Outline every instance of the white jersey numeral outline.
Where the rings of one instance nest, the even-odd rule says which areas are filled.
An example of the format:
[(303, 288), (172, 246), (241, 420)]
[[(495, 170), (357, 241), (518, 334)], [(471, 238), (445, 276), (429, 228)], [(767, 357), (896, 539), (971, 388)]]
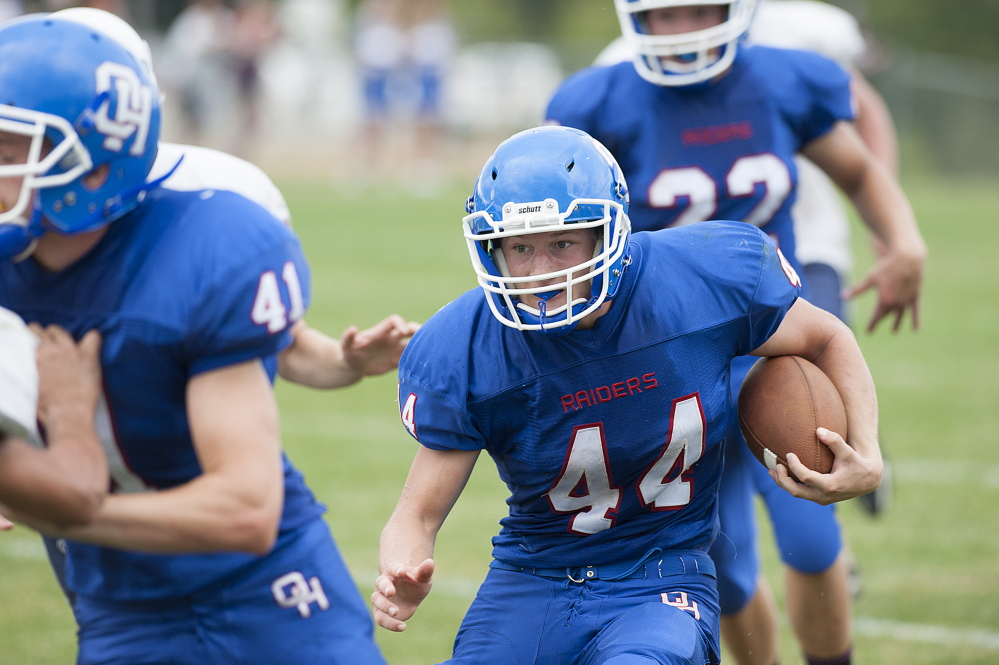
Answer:
[(620, 504), (621, 489), (613, 486), (607, 449), (602, 424), (577, 426), (574, 430), (560, 476), (547, 496), (553, 511), (561, 513), (576, 513), (569, 521), (569, 531), (581, 534), (593, 534), (610, 528), (615, 522), (612, 513), (616, 512)]
[[(739, 157), (733, 163), (725, 177), (725, 190), (730, 197), (739, 198), (754, 195), (757, 185), (762, 185), (764, 189), (763, 199), (741, 220), (760, 228), (768, 224), (790, 195), (792, 188), (792, 179), (787, 164), (772, 152)], [(708, 220), (713, 218), (717, 212), (719, 199), (718, 186), (708, 174), (698, 167), (682, 167), (661, 170), (652, 181), (648, 189), (648, 200), (650, 208), (676, 208), (686, 197), (688, 204), (671, 226), (679, 226)]]
[(706, 446), (705, 437), (706, 426), (699, 395), (695, 394), (673, 400), (667, 443), (659, 457), (644, 474), (637, 486), (639, 497), (643, 506), (649, 506), (653, 510), (675, 510), (687, 505), (693, 498), (693, 484), (688, 470), (702, 457)]
[(287, 289), (290, 303), (287, 308), (282, 297), (275, 272), (271, 270), (265, 271), (260, 276), (250, 315), (252, 321), (257, 325), (266, 325), (269, 333), (276, 333), (287, 327), (289, 320), (294, 321), (300, 318), (304, 313), (304, 298), (297, 270), (293, 262), (289, 261), (283, 265), (282, 277)]
[[(569, 531), (588, 536), (610, 528), (615, 524), (615, 514), (620, 505), (621, 489), (613, 484), (610, 462), (602, 423), (578, 426), (574, 429), (561, 472), (546, 496), (554, 512), (576, 514), (569, 520)], [(706, 424), (699, 395), (695, 393), (673, 400), (667, 442), (659, 456), (643, 474), (635, 487), (642, 505), (654, 510), (677, 510), (689, 504), (693, 497), (693, 483), (689, 471), (702, 456), (706, 447)]]

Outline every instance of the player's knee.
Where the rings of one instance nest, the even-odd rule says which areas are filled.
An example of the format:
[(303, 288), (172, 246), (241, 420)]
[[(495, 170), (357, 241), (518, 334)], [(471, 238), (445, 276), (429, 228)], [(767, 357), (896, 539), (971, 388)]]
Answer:
[(799, 539), (799, 541), (790, 545), (781, 548), (781, 559), (788, 566), (799, 572), (807, 574), (815, 574), (823, 572), (834, 564), (841, 550), (841, 545), (838, 539), (834, 542), (817, 539)]
[(728, 615), (735, 614), (744, 608), (755, 592), (756, 584), (755, 575), (751, 581), (748, 576), (723, 577), (719, 575), (718, 584), (719, 598), (722, 615)]

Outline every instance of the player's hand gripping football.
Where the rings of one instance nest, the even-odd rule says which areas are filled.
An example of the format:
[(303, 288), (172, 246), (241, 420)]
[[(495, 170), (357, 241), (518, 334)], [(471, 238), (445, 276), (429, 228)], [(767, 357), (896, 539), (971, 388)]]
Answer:
[(877, 295), (877, 302), (867, 326), (867, 331), (871, 333), (882, 319), (892, 314), (894, 315), (892, 330), (896, 333), (900, 328), (907, 310), (911, 311), (913, 330), (919, 330), (919, 300), (927, 255), (925, 245), (908, 248), (887, 249), (883, 243), (877, 242), (874, 247), (879, 256), (877, 262), (859, 282), (844, 290), (843, 295), (844, 299), (851, 299), (870, 289), (875, 288)]
[(409, 566), (401, 563), (389, 565), (377, 578), (371, 599), (374, 609), (374, 617), (377, 624), (389, 630), (400, 632), (406, 629), (405, 621), (414, 615), (420, 604), (430, 592), (435, 565), (434, 560), (429, 558), (416, 566)]
[(791, 478), (786, 467), (780, 463), (768, 473), (779, 485), (795, 497), (802, 498), (824, 505), (860, 496), (876, 489), (880, 483), (883, 471), (883, 463), (880, 457), (873, 459), (865, 458), (846, 442), (839, 434), (821, 427), (816, 430), (819, 439), (833, 451), (834, 459), (831, 473), (823, 474), (813, 471), (804, 465), (794, 453), (787, 453), (788, 466), (801, 483)]

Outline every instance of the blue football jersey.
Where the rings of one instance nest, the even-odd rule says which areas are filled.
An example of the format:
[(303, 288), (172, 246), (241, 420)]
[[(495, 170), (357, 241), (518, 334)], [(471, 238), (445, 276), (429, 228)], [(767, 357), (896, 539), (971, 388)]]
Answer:
[(730, 360), (761, 345), (771, 336), (798, 295), (797, 280), (770, 240), (758, 230), (739, 222), (719, 222), (634, 235), (629, 249), (632, 260), (610, 310), (592, 328), (557, 337), (518, 331), (503, 325), (491, 314), (481, 289), (471, 290), (439, 311), (416, 334), (404, 352), (399, 369), (400, 410), (404, 425), (422, 445), (439, 450), (488, 450), (510, 491), (509, 512), (494, 543), (494, 558), (520, 566), (545, 567), (594, 565), (642, 556), (650, 547), (706, 549), (716, 532), (716, 496), (721, 464), (721, 447), (732, 416), (729, 395)]
[(728, 73), (715, 82), (691, 87), (664, 87), (642, 80), (631, 62), (582, 70), (566, 80), (551, 101), (546, 114), (549, 121), (584, 130), (605, 145), (618, 160), (629, 185), (631, 199), (630, 214), (634, 230), (650, 230), (716, 219), (741, 220), (761, 228), (778, 242), (784, 254), (794, 263), (795, 251), (791, 213), (798, 175), (792, 158), (804, 145), (828, 132), (837, 121), (853, 119), (853, 109), (848, 75), (837, 63), (812, 53), (755, 46), (742, 48)]
[[(309, 299), (309, 271), (298, 241), (290, 231), (259, 206), (238, 195), (219, 191), (178, 192), (158, 189), (133, 212), (114, 222), (93, 250), (64, 271), (48, 272), (33, 260), (0, 263), (0, 303), (29, 321), (63, 326), (77, 338), (94, 327), (103, 334), (101, 361), (105, 391), (96, 420), (109, 462), (115, 492), (141, 492), (174, 488), (200, 475), (201, 470), (191, 438), (185, 406), (186, 384), (196, 374), (255, 359), (263, 360), (273, 380), (277, 353), (290, 343), (289, 325), (303, 314)], [(111, 599), (147, 599), (185, 595), (216, 581), (253, 559), (249, 554), (229, 553), (170, 556), (146, 554), (69, 542), (66, 583), (76, 593)], [(298, 471), (284, 458), (285, 492), (281, 532), (286, 533), (323, 513)]]

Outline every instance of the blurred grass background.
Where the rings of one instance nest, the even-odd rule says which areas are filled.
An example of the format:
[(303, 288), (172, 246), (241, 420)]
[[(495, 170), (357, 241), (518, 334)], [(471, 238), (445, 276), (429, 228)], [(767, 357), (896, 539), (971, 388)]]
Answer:
[[(879, 388), (883, 442), (895, 469), (895, 503), (889, 514), (873, 520), (850, 502), (839, 511), (862, 573), (863, 587), (856, 604), (856, 665), (985, 665), (999, 661), (999, 480), (999, 267), (995, 248), (999, 247), (999, 189), (994, 180), (921, 176), (904, 182), (931, 250), (920, 331), (857, 333)], [(475, 283), (458, 225), (471, 182), (457, 182), (431, 198), (419, 198), (394, 186), (339, 191), (325, 181), (280, 181), (313, 269), (313, 303), (307, 318), (311, 325), (336, 336), (351, 323), (369, 327), (391, 311), (421, 321)], [(416, 446), (397, 420), (395, 378), (390, 374), (329, 394), (278, 383), (285, 448), (328, 511), (327, 518), (364, 595), (369, 595), (376, 568), (377, 538), (397, 499)], [(458, 624), (484, 574), (506, 494), (489, 459), (484, 458), (437, 540), (438, 573), (434, 591), (403, 635), (377, 631), (388, 662), (399, 665), (427, 664), (447, 659)], [(23, 527), (0, 537), (0, 665), (55, 665), (75, 662), (75, 631), (72, 618), (50, 573), (38, 538)], [(768, 532), (764, 532), (765, 573), (780, 597), (780, 572)], [(786, 623), (782, 628), (782, 664), (800, 665), (801, 659)], [(860, 269), (871, 261), (860, 229), (855, 234)], [(865, 323), (873, 300), (864, 296), (855, 308), (854, 321)]]

